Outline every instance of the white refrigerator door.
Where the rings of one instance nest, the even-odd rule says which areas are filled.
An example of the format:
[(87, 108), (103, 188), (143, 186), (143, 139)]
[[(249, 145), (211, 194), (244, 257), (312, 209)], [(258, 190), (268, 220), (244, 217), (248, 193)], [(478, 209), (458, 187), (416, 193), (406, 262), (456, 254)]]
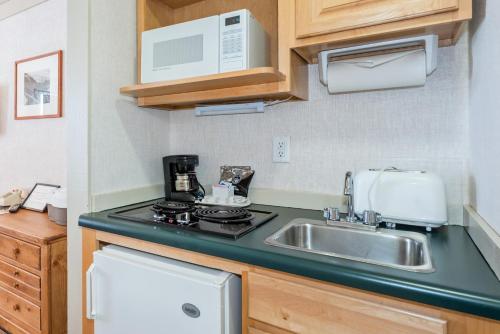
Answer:
[[(91, 291), (89, 305), (95, 320), (95, 334), (193, 334), (197, 333), (214, 334), (231, 334), (240, 332), (240, 322), (239, 313), (241, 280), (232, 274), (168, 259), (116, 246), (108, 246), (94, 253), (94, 265), (91, 276)], [(230, 308), (235, 308), (235, 314), (228, 312)], [(237, 319), (230, 319), (234, 314)]]

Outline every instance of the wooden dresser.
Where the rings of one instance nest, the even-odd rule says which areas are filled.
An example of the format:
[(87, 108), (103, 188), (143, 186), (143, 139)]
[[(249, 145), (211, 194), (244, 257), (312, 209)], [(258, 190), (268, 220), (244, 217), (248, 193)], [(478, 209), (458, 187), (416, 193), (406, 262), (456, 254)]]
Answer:
[(46, 214), (23, 210), (15, 214), (0, 215), (0, 329), (12, 334), (58, 334), (67, 333), (67, 255), (66, 228), (57, 225), (49, 220)]

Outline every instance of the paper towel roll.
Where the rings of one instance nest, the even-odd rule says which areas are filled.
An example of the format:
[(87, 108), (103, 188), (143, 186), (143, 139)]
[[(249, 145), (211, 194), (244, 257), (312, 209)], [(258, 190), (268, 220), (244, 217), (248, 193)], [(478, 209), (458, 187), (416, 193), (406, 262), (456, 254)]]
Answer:
[(328, 90), (331, 94), (360, 91), (405, 87), (421, 86), (425, 84), (426, 80), (426, 59), (424, 50), (413, 50), (406, 51), (338, 61), (334, 61), (328, 64)]

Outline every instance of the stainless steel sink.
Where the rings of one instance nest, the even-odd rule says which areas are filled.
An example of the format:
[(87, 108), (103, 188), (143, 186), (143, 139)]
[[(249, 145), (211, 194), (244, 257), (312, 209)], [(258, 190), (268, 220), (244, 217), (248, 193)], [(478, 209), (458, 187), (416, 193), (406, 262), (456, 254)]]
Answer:
[(426, 235), (420, 233), (385, 229), (379, 229), (375, 231), (360, 230), (340, 227), (329, 226), (323, 221), (300, 219), (295, 219), (265, 240), (269, 245), (302, 251), (320, 254), (368, 263), (391, 267), (404, 270), (418, 272), (430, 272), (434, 271), (432, 263), (429, 245)]

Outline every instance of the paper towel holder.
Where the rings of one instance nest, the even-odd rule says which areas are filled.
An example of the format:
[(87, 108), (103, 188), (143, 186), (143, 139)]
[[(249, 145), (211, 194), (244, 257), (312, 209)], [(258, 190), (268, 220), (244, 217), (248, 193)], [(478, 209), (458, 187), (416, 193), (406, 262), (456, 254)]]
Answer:
[(432, 34), (429, 35), (415, 36), (398, 39), (388, 40), (366, 44), (343, 48), (334, 49), (322, 51), (318, 54), (318, 61), (320, 81), (323, 85), (328, 86), (328, 61), (329, 57), (355, 55), (370, 52), (387, 50), (406, 47), (416, 46), (424, 43), (424, 47), (426, 58), (426, 71), (428, 76), (433, 73), (437, 66), (438, 35)]

